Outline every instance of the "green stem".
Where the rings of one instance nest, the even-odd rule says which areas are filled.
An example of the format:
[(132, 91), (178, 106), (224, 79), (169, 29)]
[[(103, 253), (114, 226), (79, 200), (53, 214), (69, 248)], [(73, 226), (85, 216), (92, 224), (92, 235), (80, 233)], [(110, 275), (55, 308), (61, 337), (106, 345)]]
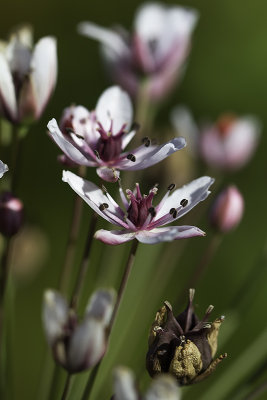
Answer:
[[(71, 275), (71, 270), (73, 263), (75, 253), (75, 249), (80, 228), (81, 220), (83, 205), (84, 201), (79, 195), (75, 195), (72, 214), (71, 224), (66, 249), (65, 256), (58, 286), (60, 291), (67, 292)], [(79, 175), (82, 177), (85, 177), (86, 167), (80, 165), (79, 171)]]
[(64, 387), (63, 392), (61, 398), (61, 400), (66, 400), (69, 392), (70, 386), (72, 376), (73, 375), (69, 373), (67, 376)]
[(88, 267), (91, 247), (92, 245), (94, 235), (97, 221), (97, 214), (95, 213), (94, 212), (91, 218), (88, 236), (84, 252), (79, 271), (77, 277), (72, 296), (70, 302), (70, 308), (75, 309), (77, 308), (77, 305), (82, 288), (85, 278)]
[[(135, 257), (139, 242), (134, 238), (130, 251), (124, 270), (119, 289), (117, 299), (115, 304), (110, 322), (108, 329), (108, 337), (110, 336), (121, 302), (125, 291), (130, 274), (134, 263)], [(82, 400), (88, 400), (90, 397), (100, 366), (103, 358), (93, 369), (90, 375), (83, 394)]]
[(18, 168), (19, 156), (20, 142), (19, 131), (19, 127), (15, 125), (13, 125), (12, 140), (12, 149), (11, 162), (9, 166), (9, 169), (11, 173), (11, 181), (10, 186), (12, 194), (13, 193), (15, 193), (17, 185), (18, 175)]

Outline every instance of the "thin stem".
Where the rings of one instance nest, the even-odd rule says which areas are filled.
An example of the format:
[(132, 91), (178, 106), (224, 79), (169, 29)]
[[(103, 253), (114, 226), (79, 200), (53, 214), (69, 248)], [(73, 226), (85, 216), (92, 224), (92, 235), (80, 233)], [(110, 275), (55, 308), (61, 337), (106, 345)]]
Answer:
[(88, 233), (88, 237), (85, 248), (83, 256), (78, 274), (72, 296), (70, 302), (70, 307), (74, 309), (76, 309), (78, 301), (83, 284), (85, 276), (87, 271), (90, 252), (97, 221), (97, 214), (93, 213), (90, 223), (89, 231)]
[(196, 286), (207, 270), (213, 257), (219, 246), (221, 242), (222, 238), (222, 236), (218, 234), (215, 234), (210, 241), (201, 258), (199, 262), (193, 272), (193, 275), (190, 275), (189, 278), (186, 283), (184, 289), (179, 297), (177, 302), (178, 304), (183, 301), (184, 297), (188, 291), (189, 288), (195, 288)]
[(9, 167), (9, 169), (11, 173), (11, 182), (10, 186), (12, 193), (15, 193), (17, 184), (18, 173), (18, 167), (17, 169), (19, 158), (20, 139), (19, 134), (19, 127), (15, 125), (13, 125), (13, 130), (12, 135), (13, 133), (12, 148), (11, 163)]
[[(80, 228), (81, 219), (84, 200), (80, 196), (76, 195), (74, 201), (72, 215), (70, 230), (66, 248), (65, 256), (64, 260), (61, 274), (58, 287), (59, 287), (60, 291), (67, 292), (68, 287), (71, 274), (71, 269), (73, 265), (73, 262), (77, 240)], [(84, 178), (86, 170), (84, 166), (80, 166), (79, 171), (79, 175)]]
[(8, 270), (9, 262), (11, 247), (11, 239), (6, 237), (5, 242), (5, 246), (3, 254), (1, 259), (0, 276), (0, 343), (2, 344), (3, 323), (4, 313), (4, 301), (7, 282), (8, 276)]
[(72, 376), (72, 374), (68, 373), (65, 383), (63, 391), (61, 398), (61, 400), (66, 400), (67, 396), (69, 392), (70, 385)]
[[(130, 274), (134, 263), (135, 257), (139, 242), (134, 238), (130, 251), (124, 270), (119, 289), (117, 299), (115, 304), (110, 322), (108, 329), (108, 337), (110, 336), (118, 311), (128, 280)], [(102, 361), (102, 358), (97, 365), (93, 369), (90, 375), (83, 394), (82, 400), (86, 400), (90, 398), (91, 393)]]

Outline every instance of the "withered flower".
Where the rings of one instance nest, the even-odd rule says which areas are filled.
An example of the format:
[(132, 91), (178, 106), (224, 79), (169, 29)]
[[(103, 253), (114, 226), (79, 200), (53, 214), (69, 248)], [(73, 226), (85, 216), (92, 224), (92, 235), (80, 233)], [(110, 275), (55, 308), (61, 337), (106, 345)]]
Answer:
[(220, 326), (225, 317), (218, 318), (212, 323), (207, 322), (209, 316), (214, 307), (210, 305), (207, 309), (203, 318), (200, 321), (194, 312), (193, 301), (195, 290), (190, 288), (189, 293), (189, 302), (187, 308), (175, 318), (173, 314), (171, 305), (166, 301), (161, 309), (157, 312), (156, 317), (151, 329), (149, 339), (149, 349), (147, 355), (147, 370), (151, 376), (164, 372), (169, 373), (176, 377), (180, 385), (187, 385), (201, 381), (212, 373), (216, 367), (228, 354), (221, 355), (215, 359), (214, 358), (217, 348), (217, 339)]

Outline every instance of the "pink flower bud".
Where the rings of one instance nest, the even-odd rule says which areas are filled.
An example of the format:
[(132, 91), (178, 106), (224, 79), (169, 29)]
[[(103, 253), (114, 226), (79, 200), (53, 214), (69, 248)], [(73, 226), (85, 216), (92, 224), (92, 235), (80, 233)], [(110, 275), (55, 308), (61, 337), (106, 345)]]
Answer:
[(213, 167), (220, 169), (226, 169), (230, 170), (237, 169), (243, 166), (248, 162), (255, 150), (259, 139), (260, 127), (259, 121), (252, 117), (247, 116), (240, 118), (238, 118), (231, 114), (224, 114), (214, 125), (206, 127), (202, 132), (200, 138), (200, 151), (205, 162)]
[(19, 231), (23, 224), (24, 216), (24, 208), (23, 203), (19, 199), (15, 197), (9, 192), (3, 192), (0, 197), (0, 232), (5, 236), (10, 237), (14, 235)]
[(221, 232), (227, 232), (233, 229), (238, 225), (242, 218), (244, 210), (244, 201), (243, 197), (239, 191), (235, 186), (230, 186), (223, 191), (222, 191), (216, 199), (212, 207), (210, 215), (210, 221), (213, 226)]

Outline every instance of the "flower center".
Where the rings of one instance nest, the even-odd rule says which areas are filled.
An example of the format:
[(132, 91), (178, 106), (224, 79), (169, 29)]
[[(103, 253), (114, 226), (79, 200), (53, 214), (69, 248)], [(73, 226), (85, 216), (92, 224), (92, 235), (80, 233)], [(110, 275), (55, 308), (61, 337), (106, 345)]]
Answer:
[(136, 192), (135, 194), (129, 190), (127, 192), (128, 197), (130, 200), (130, 205), (127, 211), (128, 215), (127, 214), (128, 218), (137, 228), (141, 228), (147, 221), (150, 216), (150, 220), (156, 215), (155, 210), (152, 204), (153, 198), (156, 193), (157, 188), (153, 188), (147, 196), (146, 195), (142, 196), (140, 189), (138, 184), (136, 184)]
[(125, 133), (124, 128), (125, 130), (125, 125), (122, 126), (119, 132), (114, 135), (112, 129), (112, 120), (111, 125), (109, 131), (107, 132), (100, 123), (98, 123), (99, 127), (97, 129), (100, 135), (100, 137), (97, 142), (96, 149), (100, 159), (106, 162), (112, 161), (117, 159), (121, 153), (122, 149), (122, 137)]

